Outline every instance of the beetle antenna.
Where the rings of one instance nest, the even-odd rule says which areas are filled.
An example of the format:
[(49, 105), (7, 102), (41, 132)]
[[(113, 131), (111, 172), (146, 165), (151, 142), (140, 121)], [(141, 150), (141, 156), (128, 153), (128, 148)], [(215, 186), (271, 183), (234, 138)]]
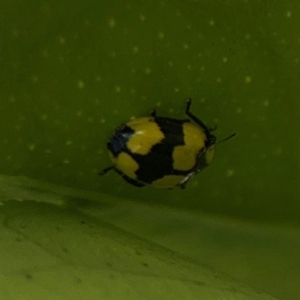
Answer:
[(234, 137), (235, 135), (236, 137), (236, 133), (232, 133), (232, 134), (220, 141), (215, 144), (217, 145), (226, 141)]

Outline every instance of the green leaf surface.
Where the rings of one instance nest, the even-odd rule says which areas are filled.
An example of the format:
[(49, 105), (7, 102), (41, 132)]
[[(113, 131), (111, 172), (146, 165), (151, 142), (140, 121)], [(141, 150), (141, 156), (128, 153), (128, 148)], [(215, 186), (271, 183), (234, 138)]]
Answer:
[[(103, 214), (117, 212), (121, 201), (99, 194), (87, 195), (84, 199), (82, 191), (70, 190), (20, 178), (9, 178), (1, 177), (0, 186), (2, 205), (0, 211), (1, 228), (0, 289), (0, 297), (7, 300), (24, 299), (108, 299), (213, 299), (270, 300), (275, 298), (259, 293), (206, 266), (180, 254), (129, 233), (102, 220), (103, 216), (95, 214), (98, 209)], [(136, 206), (127, 203), (127, 209), (134, 210)], [(96, 203), (94, 197), (99, 198)], [(94, 213), (85, 213), (89, 210)]]

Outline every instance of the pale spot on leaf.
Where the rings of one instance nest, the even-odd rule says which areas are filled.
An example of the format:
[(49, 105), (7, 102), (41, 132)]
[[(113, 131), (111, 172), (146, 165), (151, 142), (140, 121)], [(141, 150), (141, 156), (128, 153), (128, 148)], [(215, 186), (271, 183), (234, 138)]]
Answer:
[(245, 83), (249, 84), (250, 83), (252, 82), (252, 77), (250, 76), (246, 76), (245, 79)]
[(276, 156), (280, 156), (283, 152), (282, 148), (279, 146), (280, 147), (276, 147), (273, 151), (273, 155)]
[(159, 32), (158, 34), (158, 38), (161, 40), (165, 38), (165, 34), (163, 32)]
[(35, 150), (36, 146), (36, 144), (32, 143), (33, 144), (29, 144), (28, 147), (29, 151), (31, 151)]
[(134, 54), (138, 53), (139, 51), (139, 47), (138, 46), (134, 46), (132, 49)]
[(38, 76), (34, 75), (31, 77), (31, 79), (33, 83), (37, 83), (38, 81)]
[(61, 36), (59, 36), (58, 38), (59, 40), (60, 45), (61, 44), (65, 44), (65, 38)]
[(264, 106), (268, 107), (270, 104), (268, 100), (265, 100), (263, 103)]
[(108, 24), (110, 28), (114, 28), (116, 26), (116, 22), (114, 18), (110, 18), (108, 21)]
[(149, 74), (153, 71), (149, 68), (146, 68), (145, 71), (146, 74)]
[(227, 175), (226, 173), (227, 177), (230, 177), (234, 175), (235, 174), (235, 170), (232, 169), (228, 169), (227, 171)]
[(43, 122), (44, 121), (48, 119), (48, 115), (46, 114), (44, 114), (40, 116), (40, 118)]
[(114, 89), (116, 93), (120, 93), (121, 91), (121, 87), (117, 85), (114, 87)]
[(77, 82), (77, 86), (79, 89), (83, 89), (85, 86), (85, 84), (82, 80), (78, 80)]
[(215, 21), (214, 20), (210, 20), (209, 23), (210, 26), (214, 26), (215, 25)]

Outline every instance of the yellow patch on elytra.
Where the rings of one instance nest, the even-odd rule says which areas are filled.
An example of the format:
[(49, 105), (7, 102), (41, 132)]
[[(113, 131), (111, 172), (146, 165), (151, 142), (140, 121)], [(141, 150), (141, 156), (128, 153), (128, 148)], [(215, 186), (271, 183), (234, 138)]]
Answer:
[(122, 152), (117, 156), (118, 157), (113, 159), (114, 164), (115, 164), (120, 171), (129, 177), (134, 179), (137, 177), (135, 173), (138, 170), (139, 166), (137, 162), (128, 154), (124, 152)]
[(133, 153), (144, 155), (148, 154), (153, 146), (161, 142), (164, 137), (164, 135), (155, 121), (153, 117), (145, 117), (130, 121), (127, 125), (134, 130), (134, 134), (131, 137), (126, 144), (127, 148)]
[(197, 158), (197, 154), (205, 147), (206, 136), (202, 129), (197, 127), (190, 123), (184, 123), (183, 125), (184, 145), (174, 147), (173, 156), (173, 168), (176, 170), (187, 171), (194, 167), (196, 163)]

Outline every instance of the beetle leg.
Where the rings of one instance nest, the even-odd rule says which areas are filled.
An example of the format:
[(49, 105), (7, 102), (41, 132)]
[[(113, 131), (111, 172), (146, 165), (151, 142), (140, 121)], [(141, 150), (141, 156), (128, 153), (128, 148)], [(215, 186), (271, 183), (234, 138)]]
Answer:
[(129, 177), (124, 174), (121, 173), (117, 171), (122, 177), (124, 180), (136, 187), (143, 187), (146, 185), (142, 183), (140, 183), (140, 182)]
[(152, 118), (153, 117), (156, 117), (156, 109), (153, 109), (150, 114)]
[(190, 108), (192, 101), (191, 97), (190, 99), (189, 97), (187, 100), (186, 110), (185, 112), (187, 116), (191, 118), (194, 122), (204, 129), (204, 130), (208, 137), (210, 132), (209, 130), (203, 121), (202, 121), (192, 113), (190, 112)]
[(180, 188), (183, 189), (187, 188), (186, 187), (186, 183), (188, 182), (183, 182), (185, 183), (180, 184)]
[(110, 166), (106, 168), (105, 168), (97, 174), (101, 176), (102, 176), (106, 174), (108, 172), (113, 169), (115, 169), (115, 167), (114, 166)]
[(124, 174), (116, 168), (114, 166), (110, 166), (112, 167), (109, 167), (103, 170), (102, 172), (104, 171), (105, 173), (101, 175), (103, 175), (110, 170), (113, 169), (126, 181), (131, 184), (137, 187), (143, 187), (146, 185), (142, 183), (141, 183), (138, 181), (131, 178)]

